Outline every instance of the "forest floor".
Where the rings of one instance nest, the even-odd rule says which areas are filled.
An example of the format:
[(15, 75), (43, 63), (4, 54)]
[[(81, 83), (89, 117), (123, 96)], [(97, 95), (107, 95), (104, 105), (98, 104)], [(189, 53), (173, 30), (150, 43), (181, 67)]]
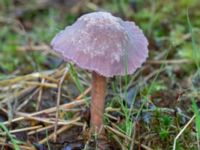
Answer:
[[(200, 100), (200, 13), (200, 0), (194, 0), (144, 0), (81, 0), (32, 0), (28, 1), (18, 0), (2, 0), (0, 4), (0, 123), (0, 150), (16, 149), (33, 150), (53, 150), (97, 149), (98, 141), (90, 134), (89, 119), (89, 106), (91, 86), (91, 73), (65, 62), (54, 54), (50, 46), (51, 40), (58, 32), (74, 22), (82, 14), (101, 10), (109, 12), (126, 20), (134, 21), (143, 30), (149, 41), (149, 56), (147, 61), (132, 75), (124, 77), (117, 76), (108, 80), (104, 125), (106, 132), (105, 143), (109, 149), (137, 150), (193, 150), (200, 149), (200, 118), (199, 114)], [(57, 101), (60, 101), (59, 112), (57, 106)]]

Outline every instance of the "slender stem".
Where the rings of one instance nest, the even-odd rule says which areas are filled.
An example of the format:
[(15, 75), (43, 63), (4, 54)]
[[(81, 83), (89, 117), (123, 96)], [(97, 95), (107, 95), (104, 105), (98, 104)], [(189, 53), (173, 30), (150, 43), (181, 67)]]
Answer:
[(94, 133), (94, 131), (98, 133), (101, 132), (103, 132), (103, 121), (104, 107), (105, 103), (106, 87), (106, 79), (105, 77), (100, 75), (95, 72), (92, 72), (92, 93), (91, 110), (91, 126)]

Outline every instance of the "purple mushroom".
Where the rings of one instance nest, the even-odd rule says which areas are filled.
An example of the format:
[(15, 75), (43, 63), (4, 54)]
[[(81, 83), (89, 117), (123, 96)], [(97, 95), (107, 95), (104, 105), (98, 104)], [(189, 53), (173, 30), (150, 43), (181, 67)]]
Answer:
[(93, 13), (89, 13), (82, 16), (73, 24), (71, 26), (67, 26), (64, 30), (57, 34), (52, 41), (51, 44), (54, 50), (66, 61), (71, 62), (84, 69), (86, 69), (92, 72), (92, 86), (91, 115), (91, 126), (94, 131), (100, 132), (103, 126), (103, 119), (104, 107), (106, 91), (106, 78), (115, 76), (120, 75), (132, 74), (135, 70), (141, 66), (148, 56), (148, 42), (142, 31), (134, 22), (124, 21), (117, 17), (112, 16), (109, 12), (95, 12)]

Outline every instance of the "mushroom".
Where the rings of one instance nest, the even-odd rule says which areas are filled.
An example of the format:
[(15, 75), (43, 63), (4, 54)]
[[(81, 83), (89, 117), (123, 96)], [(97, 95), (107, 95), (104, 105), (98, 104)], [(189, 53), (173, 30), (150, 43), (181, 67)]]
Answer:
[(77, 19), (75, 23), (70, 26), (68, 26), (62, 31), (57, 34), (53, 39), (51, 43), (52, 48), (66, 61), (71, 62), (84, 69), (86, 69), (92, 72), (92, 93), (91, 107), (90, 111), (91, 117), (90, 123), (93, 131), (97, 132), (101, 132), (103, 128), (103, 117), (105, 101), (106, 91), (106, 78), (121, 75), (132, 74), (135, 70), (141, 66), (148, 56), (148, 42), (142, 31), (134, 22), (124, 21), (119, 18), (114, 16), (107, 12), (92, 12), (84, 15)]

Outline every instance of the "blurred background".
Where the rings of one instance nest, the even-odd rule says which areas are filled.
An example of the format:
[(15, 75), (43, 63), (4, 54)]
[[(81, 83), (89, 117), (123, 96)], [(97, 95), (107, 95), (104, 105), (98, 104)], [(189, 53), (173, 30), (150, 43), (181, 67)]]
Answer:
[(187, 19), (187, 13), (189, 14), (189, 18), (192, 24), (196, 45), (200, 35), (198, 27), (200, 26), (200, 4), (199, 0), (161, 0), (163, 1), (155, 0), (31, 0), (27, 1), (21, 0), (1, 0), (0, 3), (0, 80), (12, 75), (25, 74), (36, 71), (53, 68), (60, 64), (62, 61), (52, 55), (51, 54), (49, 45), (52, 38), (55, 34), (66, 26), (71, 24), (80, 16), (85, 13), (96, 11), (108, 11), (126, 20), (130, 20), (134, 21), (142, 28), (150, 43), (149, 47), (150, 51), (150, 59), (161, 59), (165, 57), (166, 52), (170, 51), (169, 57), (174, 58), (189, 59), (193, 61), (191, 36)]

